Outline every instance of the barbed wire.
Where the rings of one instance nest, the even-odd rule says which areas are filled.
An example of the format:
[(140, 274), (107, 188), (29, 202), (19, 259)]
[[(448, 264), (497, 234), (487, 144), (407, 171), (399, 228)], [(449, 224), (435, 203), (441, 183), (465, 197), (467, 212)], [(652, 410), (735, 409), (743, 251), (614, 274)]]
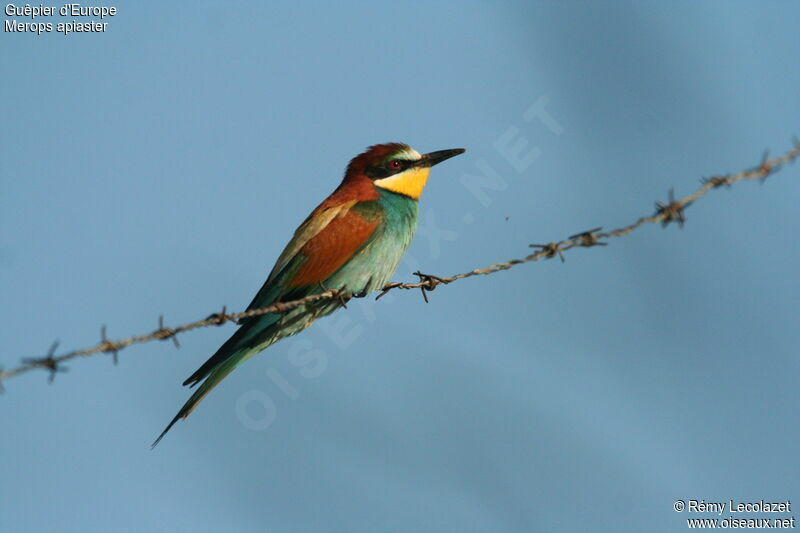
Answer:
[[(681, 226), (686, 222), (684, 210), (712, 190), (730, 186), (744, 180), (765, 180), (784, 166), (800, 157), (800, 141), (794, 139), (793, 148), (782, 155), (771, 159), (766, 152), (758, 166), (734, 174), (722, 175), (702, 179), (702, 186), (687, 196), (676, 199), (673, 190), (669, 191), (667, 202), (656, 202), (654, 214), (642, 217), (628, 225), (605, 232), (599, 227), (572, 235), (565, 239), (544, 244), (531, 244), (537, 251), (524, 257), (494, 264), (448, 277), (441, 277), (416, 271), (413, 275), (419, 278), (418, 282), (405, 283), (393, 282), (386, 285), (375, 298), (379, 299), (392, 290), (401, 289), (405, 290), (420, 289), (426, 304), (428, 300), (427, 293), (434, 290), (440, 285), (479, 275), (487, 275), (510, 269), (518, 265), (558, 256), (564, 262), (564, 252), (577, 247), (607, 246), (605, 239), (625, 236), (645, 224), (660, 223), (665, 227), (674, 222)], [(21, 364), (9, 370), (0, 370), (0, 393), (5, 380), (36, 369), (49, 371), (49, 381), (52, 382), (56, 373), (66, 372), (63, 363), (72, 359), (103, 353), (113, 354), (113, 363), (117, 363), (119, 351), (131, 345), (157, 340), (171, 339), (178, 348), (177, 334), (204, 327), (215, 326), (269, 313), (284, 313), (298, 307), (329, 299), (340, 299), (344, 305), (348, 299), (367, 296), (350, 294), (340, 290), (322, 288), (323, 292), (292, 301), (274, 303), (268, 306), (236, 313), (228, 313), (225, 307), (203, 319), (172, 328), (165, 326), (163, 315), (159, 317), (158, 328), (148, 333), (117, 340), (107, 339), (105, 325), (101, 326), (100, 342), (93, 346), (68, 352), (57, 356), (58, 341), (53, 344), (45, 357), (23, 358)]]

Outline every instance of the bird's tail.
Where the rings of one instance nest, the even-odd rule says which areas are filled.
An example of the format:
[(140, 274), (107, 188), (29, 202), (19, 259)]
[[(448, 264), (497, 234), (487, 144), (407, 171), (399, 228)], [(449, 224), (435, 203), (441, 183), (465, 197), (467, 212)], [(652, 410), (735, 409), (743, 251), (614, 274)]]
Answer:
[(272, 334), (274, 329), (274, 324), (268, 325), (266, 329), (255, 327), (253, 323), (243, 326), (205, 363), (188, 379), (184, 383), (184, 385), (194, 385), (202, 381), (202, 383), (186, 402), (151, 446), (151, 449), (155, 447), (179, 419), (186, 418), (206, 395), (235, 368), (248, 359), (266, 348), (276, 340)]

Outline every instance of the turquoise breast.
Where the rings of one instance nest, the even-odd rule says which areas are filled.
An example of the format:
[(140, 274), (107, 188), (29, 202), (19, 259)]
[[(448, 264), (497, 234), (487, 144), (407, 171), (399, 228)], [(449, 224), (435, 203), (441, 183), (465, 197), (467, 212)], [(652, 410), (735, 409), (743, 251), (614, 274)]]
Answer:
[(416, 231), (418, 216), (418, 201), (406, 196), (381, 190), (376, 205), (376, 216), (380, 216), (382, 220), (371, 237), (342, 268), (326, 280), (326, 286), (335, 288), (346, 286), (348, 292), (372, 291), (382, 288), (394, 274)]

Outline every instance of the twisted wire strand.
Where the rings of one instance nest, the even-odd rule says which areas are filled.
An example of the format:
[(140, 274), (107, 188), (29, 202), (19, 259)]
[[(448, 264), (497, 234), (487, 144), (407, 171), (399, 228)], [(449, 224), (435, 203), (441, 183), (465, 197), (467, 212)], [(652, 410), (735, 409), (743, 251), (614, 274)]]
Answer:
[[(781, 155), (771, 159), (765, 154), (760, 164), (755, 167), (733, 174), (715, 176), (702, 180), (702, 186), (689, 195), (676, 199), (670, 190), (668, 202), (656, 202), (656, 209), (654, 214), (640, 218), (631, 224), (603, 232), (601, 227), (570, 236), (565, 239), (544, 244), (531, 244), (537, 251), (524, 257), (494, 264), (446, 277), (414, 272), (420, 281), (407, 283), (394, 282), (386, 285), (376, 297), (380, 298), (392, 290), (401, 289), (405, 290), (420, 289), (426, 302), (428, 293), (440, 285), (479, 275), (487, 275), (510, 269), (518, 265), (558, 256), (564, 261), (564, 252), (579, 247), (606, 246), (608, 238), (626, 236), (643, 225), (660, 223), (665, 226), (674, 222), (682, 226), (685, 221), (684, 210), (712, 190), (747, 180), (764, 180), (777, 172), (785, 165), (800, 157), (800, 141), (795, 140), (793, 148)], [(337, 289), (327, 289), (320, 293), (292, 301), (275, 303), (268, 306), (235, 313), (227, 313), (225, 308), (202, 319), (172, 328), (164, 327), (163, 316), (159, 318), (159, 327), (151, 332), (116, 340), (107, 339), (105, 325), (101, 329), (101, 342), (87, 348), (79, 349), (55, 356), (58, 344), (54, 343), (45, 357), (24, 358), (19, 365), (8, 370), (0, 370), (0, 391), (5, 380), (36, 369), (49, 370), (51, 382), (56, 372), (66, 371), (61, 364), (72, 359), (103, 353), (113, 354), (115, 364), (119, 351), (129, 346), (152, 341), (171, 339), (179, 347), (176, 335), (200, 328), (219, 325), (269, 313), (283, 313), (299, 307), (330, 299), (341, 299), (343, 303), (351, 298), (367, 296), (347, 294)]]

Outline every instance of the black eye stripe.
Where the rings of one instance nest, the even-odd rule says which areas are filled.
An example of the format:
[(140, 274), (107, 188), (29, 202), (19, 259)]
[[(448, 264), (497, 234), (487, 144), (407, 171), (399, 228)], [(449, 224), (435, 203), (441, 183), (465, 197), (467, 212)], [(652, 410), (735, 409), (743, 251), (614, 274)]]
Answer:
[[(414, 161), (399, 159), (390, 159), (379, 165), (369, 167), (365, 170), (365, 174), (372, 180), (382, 179), (401, 172), (409, 168)], [(396, 162), (395, 161), (401, 164), (396, 168), (392, 166), (392, 162)]]
[(366, 176), (373, 180), (381, 179), (390, 176), (390, 171), (382, 166), (372, 166), (365, 169)]

